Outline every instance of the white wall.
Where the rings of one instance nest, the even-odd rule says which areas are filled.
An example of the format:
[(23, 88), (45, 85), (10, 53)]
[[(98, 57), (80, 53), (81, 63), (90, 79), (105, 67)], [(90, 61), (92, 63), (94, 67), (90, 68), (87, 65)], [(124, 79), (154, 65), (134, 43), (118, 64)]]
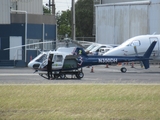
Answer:
[(147, 1), (145, 0), (102, 0), (102, 4), (115, 3), (122, 2), (126, 2), (139, 1)]
[[(107, 42), (109, 42), (113, 40), (114, 39), (114, 35), (109, 33), (114, 33), (114, 7), (112, 6), (108, 6), (110, 7), (105, 8), (107, 7), (100, 7), (102, 8), (97, 7), (96, 14), (96, 42), (100, 43), (104, 43), (104, 40), (105, 42), (107, 37)], [(109, 31), (111, 32), (108, 32)]]
[(0, 24), (10, 24), (10, 0), (0, 0)]
[[(131, 37), (143, 34), (149, 34), (150, 32), (150, 26), (152, 23), (148, 21), (150, 20), (148, 19), (149, 15), (149, 2), (144, 2), (144, 0), (141, 4), (141, 2), (138, 2), (138, 5), (136, 2), (128, 4), (129, 3), (121, 4), (113, 4), (97, 5), (96, 8), (96, 42), (100, 43), (113, 44), (120, 44), (129, 38), (131, 38)], [(154, 26), (158, 28), (160, 27), (157, 27), (158, 24)], [(157, 18), (154, 19), (157, 20)]]
[(149, 28), (149, 33), (152, 34), (155, 32), (158, 34), (160, 34), (160, 0), (152, 0), (152, 3), (149, 7), (150, 11), (149, 9), (149, 19), (148, 17), (149, 21), (149, 25), (150, 29)]
[(11, 0), (11, 5), (14, 10), (20, 10), (27, 11), (28, 14), (43, 14), (43, 4), (42, 0), (17, 0), (19, 1), (15, 0)]

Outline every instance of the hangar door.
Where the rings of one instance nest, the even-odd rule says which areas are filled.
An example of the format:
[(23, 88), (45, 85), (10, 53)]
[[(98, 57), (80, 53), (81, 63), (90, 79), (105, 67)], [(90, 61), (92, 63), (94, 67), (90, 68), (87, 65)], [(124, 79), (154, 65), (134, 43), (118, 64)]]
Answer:
[[(10, 56), (9, 58), (11, 59), (9, 60), (22, 60), (22, 47), (16, 47), (18, 48), (10, 49), (10, 53), (9, 52)], [(22, 37), (20, 36), (10, 36), (10, 48), (12, 47), (21, 46), (22, 44)]]
[(111, 44), (120, 44), (124, 42), (126, 40), (132, 37), (139, 35), (147, 34), (149, 29), (148, 24), (149, 21), (148, 17), (149, 3), (147, 2), (138, 2), (136, 5), (135, 2), (130, 2), (132, 3), (123, 3), (111, 4), (97, 5), (96, 8), (96, 42), (100, 43)]

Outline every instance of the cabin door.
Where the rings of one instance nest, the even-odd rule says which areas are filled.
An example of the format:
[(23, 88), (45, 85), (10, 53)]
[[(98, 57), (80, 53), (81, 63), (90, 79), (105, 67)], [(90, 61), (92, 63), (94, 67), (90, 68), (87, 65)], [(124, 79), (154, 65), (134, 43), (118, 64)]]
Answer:
[(63, 65), (63, 56), (61, 55), (54, 55), (54, 57), (52, 61), (54, 62), (52, 65), (52, 69), (62, 69)]
[(159, 49), (159, 41), (157, 37), (152, 37), (148, 38), (150, 39), (150, 45), (153, 41), (157, 41), (156, 45), (151, 55), (153, 57), (159, 56), (159, 51), (158, 53)]

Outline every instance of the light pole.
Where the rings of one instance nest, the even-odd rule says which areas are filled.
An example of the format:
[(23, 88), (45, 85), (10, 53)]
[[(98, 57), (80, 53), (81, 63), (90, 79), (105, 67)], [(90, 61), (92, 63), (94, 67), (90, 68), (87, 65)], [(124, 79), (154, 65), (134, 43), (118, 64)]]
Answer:
[(72, 0), (72, 39), (75, 40), (75, 0)]
[[(55, 15), (55, 5), (54, 0), (52, 0), (52, 2), (51, 4), (51, 0), (49, 0), (49, 4), (47, 4), (45, 5), (49, 7), (50, 14)], [(52, 9), (51, 11), (51, 7), (52, 5)]]

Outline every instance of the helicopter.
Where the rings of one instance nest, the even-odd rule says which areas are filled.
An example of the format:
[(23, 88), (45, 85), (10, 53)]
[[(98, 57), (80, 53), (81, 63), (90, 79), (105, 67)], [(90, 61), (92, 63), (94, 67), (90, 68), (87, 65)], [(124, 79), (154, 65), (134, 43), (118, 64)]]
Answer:
[[(111, 64), (109, 63), (119, 64), (117, 63), (122, 62), (140, 61), (142, 62), (146, 70), (147, 69), (149, 68), (149, 60), (153, 60), (149, 58), (151, 57), (150, 56), (157, 42), (158, 41), (153, 41), (143, 56), (103, 56), (87, 55), (83, 48), (77, 47), (69, 47), (60, 48), (55, 51), (50, 51), (47, 53), (42, 53), (38, 56), (28, 63), (28, 67), (33, 69), (36, 71), (34, 72), (39, 72), (39, 75), (45, 78), (47, 78), (47, 72), (48, 57), (50, 57), (51, 58), (53, 63), (52, 66), (52, 71), (54, 75), (54, 78), (58, 78), (60, 77), (62, 79), (66, 78), (66, 74), (75, 75), (76, 78), (80, 79), (84, 77), (84, 74), (82, 68), (87, 66), (98, 65)], [(124, 73), (128, 70), (124, 67), (122, 67), (121, 70), (122, 73)]]

